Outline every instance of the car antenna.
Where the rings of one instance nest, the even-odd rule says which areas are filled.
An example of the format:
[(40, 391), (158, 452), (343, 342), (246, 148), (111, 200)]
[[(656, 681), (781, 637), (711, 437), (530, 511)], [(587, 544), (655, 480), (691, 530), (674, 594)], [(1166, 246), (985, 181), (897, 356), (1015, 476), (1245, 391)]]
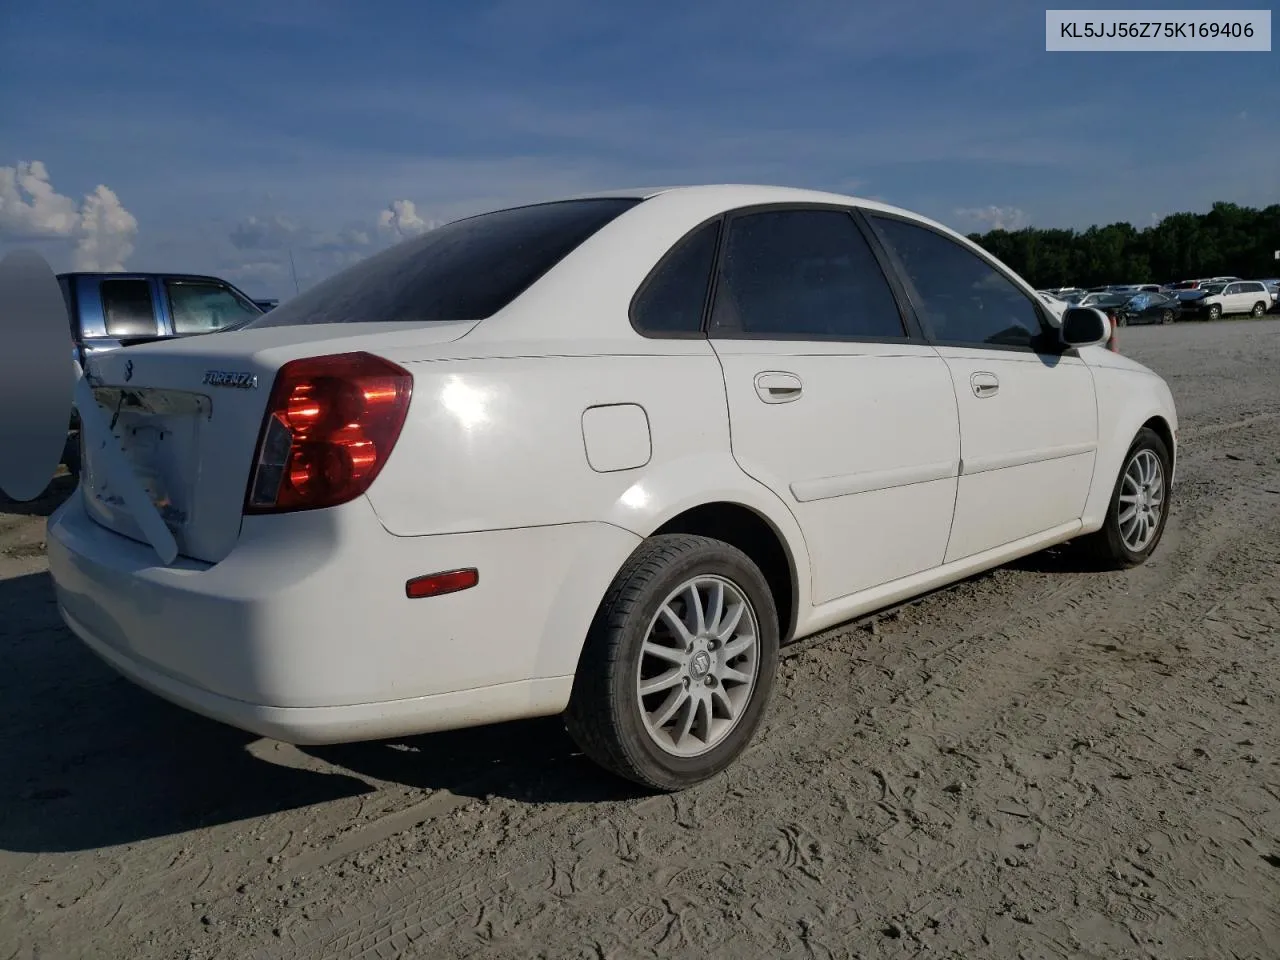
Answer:
[(295, 294), (299, 294), (300, 292), (296, 271), (296, 267), (294, 263), (293, 251), (289, 247), (288, 252), (291, 269), (291, 273), (295, 287)]

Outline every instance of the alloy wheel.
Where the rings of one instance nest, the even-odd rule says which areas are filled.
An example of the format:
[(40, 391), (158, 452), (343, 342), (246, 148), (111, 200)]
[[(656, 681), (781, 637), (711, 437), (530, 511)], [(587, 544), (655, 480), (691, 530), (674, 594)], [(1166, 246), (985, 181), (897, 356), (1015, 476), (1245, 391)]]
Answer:
[(1141, 449), (1131, 458), (1123, 476), (1119, 502), (1118, 522), (1121, 538), (1126, 548), (1135, 553), (1141, 553), (1153, 540), (1158, 530), (1165, 504), (1165, 490), (1164, 467), (1156, 453), (1150, 449)]
[(656, 746), (672, 756), (694, 757), (713, 749), (733, 730), (750, 702), (759, 670), (760, 646), (756, 613), (743, 591), (726, 578), (706, 575), (688, 580), (669, 594), (650, 623), (638, 660), (637, 689), (644, 728)]

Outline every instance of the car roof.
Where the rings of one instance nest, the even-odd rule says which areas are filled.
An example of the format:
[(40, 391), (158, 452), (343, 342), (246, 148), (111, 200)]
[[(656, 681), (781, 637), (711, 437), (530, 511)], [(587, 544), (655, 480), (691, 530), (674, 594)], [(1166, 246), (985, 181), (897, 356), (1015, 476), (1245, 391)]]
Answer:
[(879, 212), (896, 214), (940, 227), (949, 232), (955, 232), (954, 228), (932, 220), (918, 212), (867, 198), (805, 188), (772, 185), (723, 183), (650, 187), (639, 187), (589, 192), (564, 198), (568, 200), (622, 198), (645, 200), (660, 196), (675, 201), (683, 199), (700, 205), (710, 200), (720, 203), (725, 210), (762, 204), (783, 203), (802, 203), (852, 205)]
[(160, 271), (71, 271), (57, 274), (58, 278), (118, 279), (152, 277), (163, 277), (177, 280), (204, 281), (225, 284), (229, 282), (217, 276)]

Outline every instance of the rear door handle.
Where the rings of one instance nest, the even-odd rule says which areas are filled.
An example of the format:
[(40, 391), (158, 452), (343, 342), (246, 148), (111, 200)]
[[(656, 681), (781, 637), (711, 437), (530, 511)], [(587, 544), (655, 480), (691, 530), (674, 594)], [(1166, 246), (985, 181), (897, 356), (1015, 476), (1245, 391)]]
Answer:
[(974, 395), (980, 398), (985, 398), (993, 396), (999, 392), (999, 380), (994, 374), (987, 372), (977, 372), (971, 375), (971, 385)]
[(794, 374), (778, 371), (765, 371), (757, 374), (755, 378), (755, 387), (758, 394), (763, 401), (769, 403), (778, 403), (792, 401), (799, 398), (802, 392), (803, 386), (801, 379)]

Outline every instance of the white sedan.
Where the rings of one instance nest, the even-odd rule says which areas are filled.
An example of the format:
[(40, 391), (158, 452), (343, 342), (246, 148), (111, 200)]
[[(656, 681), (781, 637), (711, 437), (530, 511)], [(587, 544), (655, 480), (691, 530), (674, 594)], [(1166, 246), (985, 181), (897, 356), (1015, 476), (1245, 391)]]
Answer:
[(90, 648), (130, 679), (182, 706), (252, 732), (301, 744), (381, 739), (559, 713), (585, 752), (609, 769), (655, 789), (678, 790), (717, 774), (748, 746), (770, 699), (779, 645), (1056, 544), (1074, 540), (1111, 567), (1143, 563), (1162, 537), (1174, 472), (1178, 421), (1169, 389), (1151, 370), (1104, 348), (1109, 323), (1097, 310), (1050, 311), (1023, 280), (958, 233), (906, 211), (845, 196), (773, 187), (712, 186), (624, 192), (507, 209), (451, 223), (366, 260), (238, 329), (96, 356), (87, 372), (123, 450), (178, 544), (179, 558), (165, 564), (89, 449), (80, 489), (49, 521), (49, 558), (62, 617)]

